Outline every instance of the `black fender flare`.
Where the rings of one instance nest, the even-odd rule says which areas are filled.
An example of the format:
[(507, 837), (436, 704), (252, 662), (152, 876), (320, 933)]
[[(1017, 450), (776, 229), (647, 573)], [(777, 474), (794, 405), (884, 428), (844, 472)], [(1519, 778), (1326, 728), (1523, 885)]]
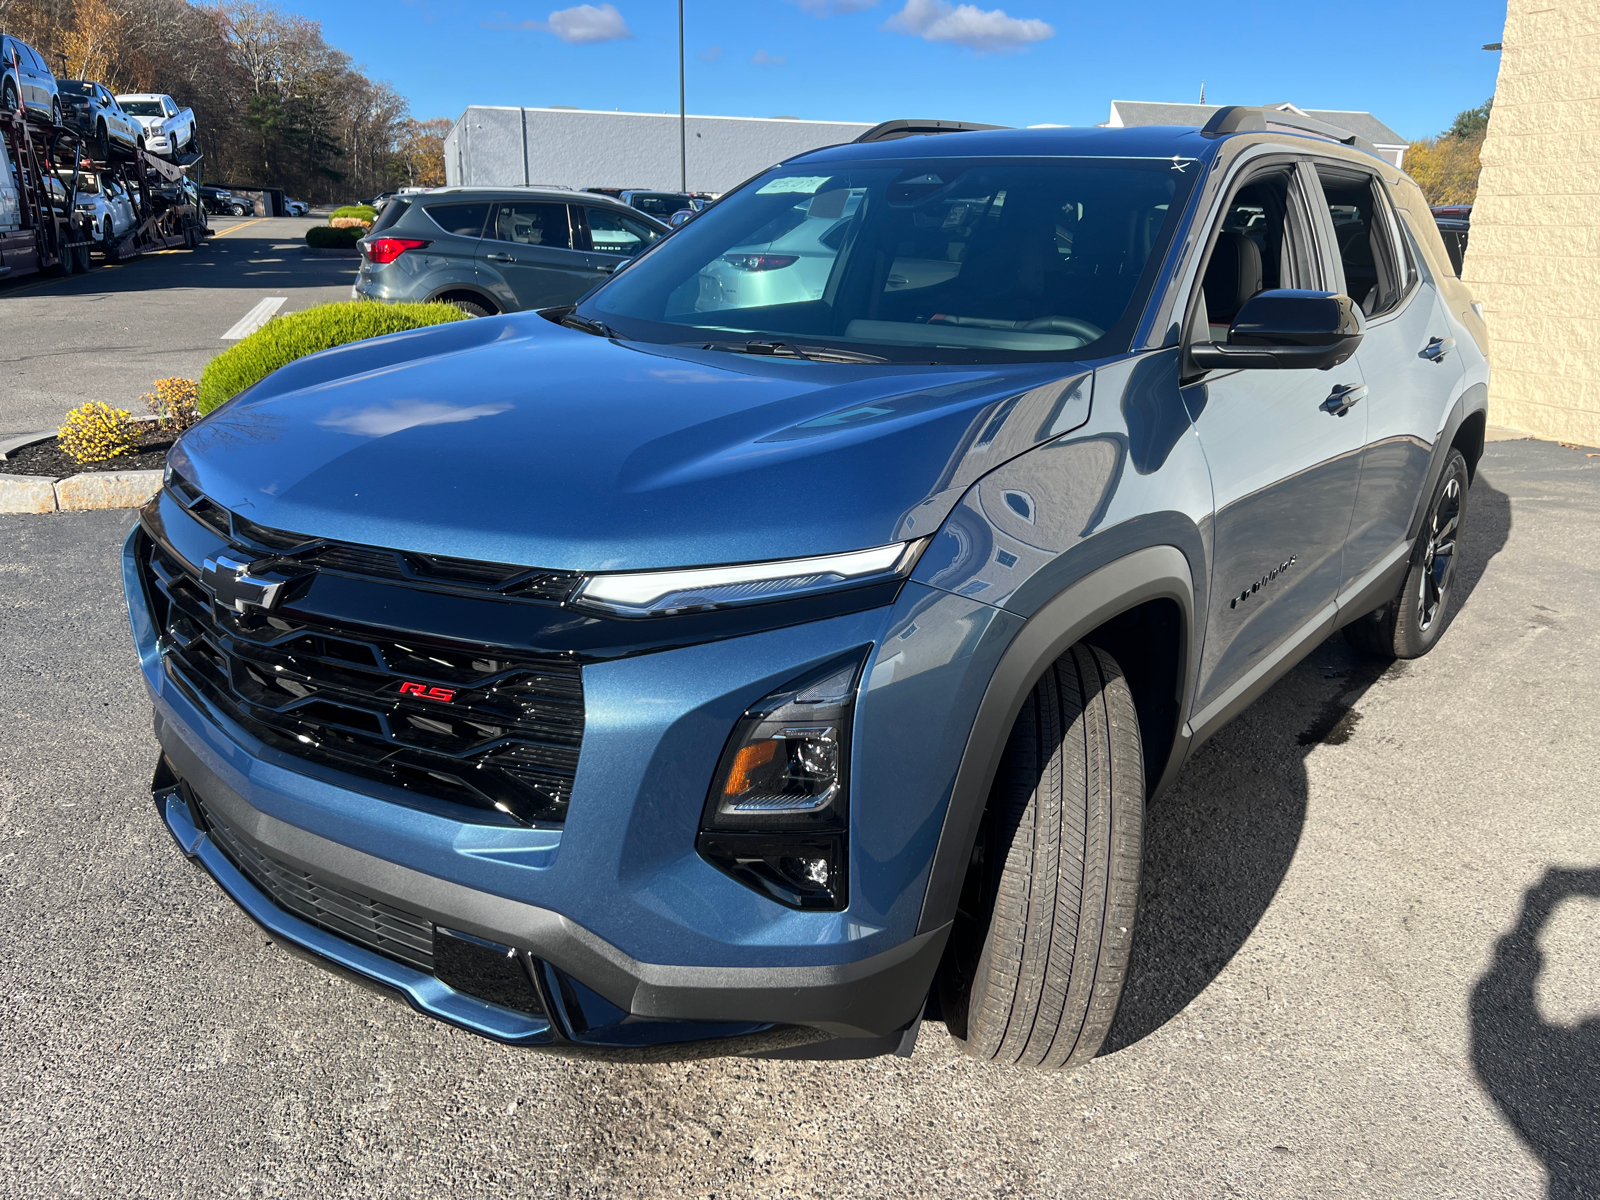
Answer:
[(427, 295), (424, 302), (436, 302), (444, 295), (461, 294), (474, 296), (482, 300), (493, 309), (494, 314), (501, 314), (507, 311), (501, 301), (478, 285), (463, 283), (447, 283), (436, 288)]
[[(1428, 504), (1437, 485), (1450, 450), (1463, 425), (1474, 415), (1482, 414), (1487, 423), (1488, 394), (1487, 385), (1479, 382), (1466, 388), (1454, 404), (1434, 445), (1424, 487), (1419, 494), (1409, 526), (1409, 535), (1414, 544), (1421, 531), (1421, 526), (1428, 509)], [(1476, 463), (1468, 464), (1474, 477), (1476, 473)]]
[[(1193, 685), (1193, 649), (1196, 627), (1194, 569), (1188, 557), (1174, 545), (1152, 545), (1122, 556), (1081, 577), (1039, 608), (1014, 636), (992, 674), (978, 708), (954, 782), (929, 875), (917, 932), (922, 935), (952, 921), (991, 787), (1011, 729), (1030, 691), (1049, 665), (1074, 644), (1111, 619), (1149, 600), (1170, 599), (1182, 610), (1181, 701), (1185, 713)], [(1185, 758), (1181, 721), (1161, 784), (1169, 782)]]

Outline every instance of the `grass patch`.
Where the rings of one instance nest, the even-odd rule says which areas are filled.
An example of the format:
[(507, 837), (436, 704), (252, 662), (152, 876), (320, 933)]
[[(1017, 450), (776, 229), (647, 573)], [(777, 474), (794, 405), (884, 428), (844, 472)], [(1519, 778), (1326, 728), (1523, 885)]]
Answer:
[(334, 248), (347, 249), (354, 248), (357, 242), (366, 232), (366, 227), (357, 225), (337, 228), (326, 226), (313, 226), (307, 231), (305, 238), (307, 245), (313, 248)]
[(365, 205), (346, 205), (335, 209), (330, 215), (330, 219), (348, 218), (361, 220), (370, 224), (376, 220), (377, 212), (373, 207)]
[(452, 305), (441, 302), (392, 304), (358, 301), (326, 304), (270, 321), (267, 325), (211, 360), (200, 377), (199, 410), (205, 415), (287, 363), (322, 350), (378, 336), (466, 319), (466, 315)]

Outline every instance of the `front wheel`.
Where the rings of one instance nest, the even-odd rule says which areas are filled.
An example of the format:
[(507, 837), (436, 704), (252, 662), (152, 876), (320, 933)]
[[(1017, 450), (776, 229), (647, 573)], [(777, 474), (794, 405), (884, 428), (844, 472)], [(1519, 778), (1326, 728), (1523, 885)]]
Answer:
[(491, 315), (490, 310), (482, 304), (476, 301), (464, 299), (451, 299), (449, 303), (470, 318), (485, 317)]
[(1079, 643), (1057, 660), (1034, 686), (1009, 736), (967, 879), (939, 984), (940, 1006), (950, 1030), (973, 1058), (1056, 1069), (1076, 1067), (1094, 1056), (1110, 1029), (1126, 976), (1138, 903), (1144, 816), (1144, 776), (1140, 734), (1131, 692), (1116, 661), (1105, 650)]
[(234, 204), (230, 210), (231, 214), (236, 217), (242, 217), (246, 215), (246, 209), (241, 204)]
[(1459, 558), (1459, 548), (1470, 478), (1464, 456), (1453, 447), (1449, 452), (1412, 553), (1410, 565), (1396, 598), (1344, 627), (1347, 641), (1355, 648), (1373, 657), (1411, 659), (1425, 655), (1439, 640), (1451, 617), (1449, 606)]
[(96, 150), (99, 162), (109, 162), (111, 155), (111, 144), (108, 129), (104, 122), (100, 122), (97, 127), (96, 140)]
[(18, 91), (14, 83), (8, 79), (0, 90), (0, 110), (8, 112), (16, 112), (19, 107)]

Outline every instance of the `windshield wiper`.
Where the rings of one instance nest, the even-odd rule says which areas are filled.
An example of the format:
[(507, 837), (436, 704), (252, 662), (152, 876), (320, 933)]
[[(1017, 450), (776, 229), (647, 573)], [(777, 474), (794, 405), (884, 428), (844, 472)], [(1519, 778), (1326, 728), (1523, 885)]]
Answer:
[(773, 357), (804, 359), (810, 361), (867, 364), (884, 364), (890, 360), (881, 357), (840, 348), (816, 345), (801, 345), (779, 341), (752, 341), (743, 343), (729, 342), (711, 342), (700, 344), (706, 349)]
[(560, 318), (559, 323), (564, 326), (609, 339), (614, 339), (618, 336), (610, 328), (600, 321), (582, 316), (574, 312), (569, 312)]

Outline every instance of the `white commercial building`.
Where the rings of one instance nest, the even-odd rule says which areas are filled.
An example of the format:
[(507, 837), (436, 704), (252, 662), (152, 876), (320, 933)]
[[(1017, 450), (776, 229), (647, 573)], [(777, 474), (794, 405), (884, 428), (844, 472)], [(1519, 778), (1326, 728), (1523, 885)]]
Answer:
[[(680, 188), (680, 121), (678, 115), (549, 108), (469, 106), (445, 138), (446, 181), (451, 186), (553, 185), (578, 188), (602, 187), (676, 191)], [(686, 120), (687, 180), (689, 190), (722, 193), (775, 163), (812, 149), (851, 141), (870, 128), (871, 124), (689, 115)]]
[[(1369, 112), (1349, 110), (1306, 110), (1285, 102), (1262, 106), (1312, 118), (1344, 129), (1369, 141), (1380, 157), (1397, 167), (1402, 167), (1408, 141)], [(1106, 127), (1166, 125), (1203, 127), (1220, 106), (1204, 104), (1164, 103), (1113, 100)]]

